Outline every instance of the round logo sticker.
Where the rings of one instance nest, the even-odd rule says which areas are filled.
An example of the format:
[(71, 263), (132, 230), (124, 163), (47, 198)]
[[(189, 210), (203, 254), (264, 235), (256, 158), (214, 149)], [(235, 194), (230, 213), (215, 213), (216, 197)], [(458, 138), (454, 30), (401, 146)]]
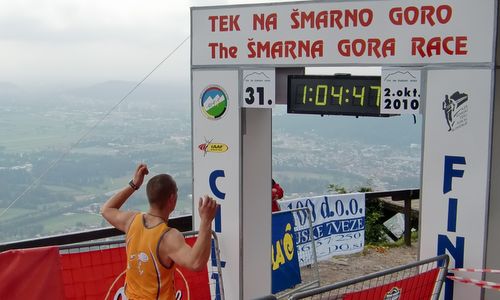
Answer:
[(226, 92), (219, 86), (214, 85), (208, 87), (202, 92), (201, 97), (201, 109), (204, 115), (209, 119), (216, 120), (221, 118), (225, 113), (227, 109), (228, 102), (228, 98)]

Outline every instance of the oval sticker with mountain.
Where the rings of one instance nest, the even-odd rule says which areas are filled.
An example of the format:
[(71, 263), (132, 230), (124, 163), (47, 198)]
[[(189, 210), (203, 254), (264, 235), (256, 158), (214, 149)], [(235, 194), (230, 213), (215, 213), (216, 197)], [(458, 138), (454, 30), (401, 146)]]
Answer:
[(220, 87), (216, 85), (211, 85), (204, 89), (201, 95), (201, 109), (203, 113), (208, 119), (215, 120), (220, 119), (225, 113), (227, 109), (228, 102), (228, 98), (226, 92)]

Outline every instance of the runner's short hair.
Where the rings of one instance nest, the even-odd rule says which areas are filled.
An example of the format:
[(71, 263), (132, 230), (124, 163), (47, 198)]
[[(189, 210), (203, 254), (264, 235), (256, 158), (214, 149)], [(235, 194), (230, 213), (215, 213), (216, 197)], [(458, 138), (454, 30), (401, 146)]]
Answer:
[(147, 184), (146, 191), (149, 203), (151, 206), (155, 206), (162, 209), (166, 203), (167, 199), (169, 199), (171, 195), (177, 194), (177, 188), (175, 180), (171, 176), (167, 174), (160, 174), (153, 177), (149, 180)]

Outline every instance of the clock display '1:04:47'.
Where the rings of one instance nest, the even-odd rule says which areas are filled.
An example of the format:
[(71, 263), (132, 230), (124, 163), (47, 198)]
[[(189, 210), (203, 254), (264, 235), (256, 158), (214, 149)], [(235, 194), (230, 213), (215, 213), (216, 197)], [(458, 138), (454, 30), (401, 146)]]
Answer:
[(379, 76), (348, 76), (344, 75), (324, 76), (315, 76), (300, 75), (296, 76), (289, 76), (288, 83), (288, 113), (326, 114), (362, 115), (372, 116), (380, 115), (381, 89)]
[[(315, 89), (304, 84), (302, 100), (303, 104), (306, 104), (306, 101), (312, 102), (313, 98), (311, 97), (308, 98), (308, 92), (313, 94), (309, 96), (314, 96), (314, 105), (326, 106), (329, 100), (331, 101), (332, 99), (340, 105), (344, 103), (347, 105), (351, 101), (352, 101), (351, 105), (365, 106), (366, 91), (365, 93), (366, 87), (364, 86), (359, 87), (355, 86), (351, 90), (347, 88), (344, 89), (344, 86), (337, 86), (319, 85), (315, 86)], [(377, 91), (377, 99), (375, 105), (380, 107), (380, 86), (370, 86), (369, 88)], [(351, 95), (349, 98), (349, 93)]]

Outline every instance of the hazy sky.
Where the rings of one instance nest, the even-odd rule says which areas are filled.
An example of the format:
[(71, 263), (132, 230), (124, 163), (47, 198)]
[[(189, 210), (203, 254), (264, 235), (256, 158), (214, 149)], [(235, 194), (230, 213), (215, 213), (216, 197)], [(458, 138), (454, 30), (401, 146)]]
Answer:
[[(0, 0), (0, 81), (9, 82), (20, 85), (41, 86), (57, 86), (89, 84), (109, 80), (121, 80), (138, 81), (190, 34), (190, 6), (220, 5), (225, 4), (277, 2), (266, 0), (255, 1), (149, 0), (145, 1), (133, 0)], [(189, 40), (179, 50), (150, 80), (155, 82), (189, 80)]]

